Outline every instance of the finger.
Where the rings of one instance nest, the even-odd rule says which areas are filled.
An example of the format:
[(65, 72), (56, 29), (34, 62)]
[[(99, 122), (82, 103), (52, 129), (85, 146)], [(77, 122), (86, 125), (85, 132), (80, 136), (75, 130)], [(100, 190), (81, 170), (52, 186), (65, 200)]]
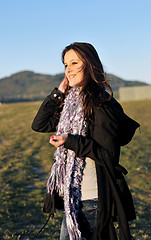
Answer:
[(53, 139), (55, 135), (50, 136), (50, 137), (51, 141)]
[(64, 135), (60, 135), (54, 136), (56, 135), (50, 136), (50, 138), (49, 143), (55, 146), (56, 147), (58, 147), (64, 144), (66, 140), (67, 136), (67, 134), (62, 134)]
[(49, 143), (55, 146), (56, 147), (63, 145), (62, 144), (62, 140), (61, 136), (57, 136), (53, 135), (54, 136), (50, 136)]
[(61, 141), (62, 140), (62, 136), (60, 135), (54, 135), (52, 140), (55, 141)]
[(53, 136), (50, 136), (50, 138), (49, 142), (56, 141), (57, 140), (55, 135), (51, 135)]
[(57, 141), (52, 141), (51, 144), (56, 147), (56, 148), (61, 146), (63, 144), (58, 141), (56, 142)]
[(50, 139), (54, 141), (56, 141), (60, 140), (59, 136), (52, 135), (51, 137), (50, 135)]
[(58, 142), (55, 141), (51, 139), (49, 141), (50, 144), (56, 147), (58, 147)]
[(64, 78), (64, 83), (67, 84), (68, 84), (68, 79), (66, 75)]
[(54, 142), (51, 138), (49, 141), (49, 143), (53, 145), (53, 141)]
[(60, 91), (64, 93), (66, 89), (68, 84), (68, 80), (66, 76), (65, 76), (61, 83), (60, 84), (58, 88)]
[(64, 143), (66, 140), (68, 135), (67, 134), (64, 134), (60, 135), (54, 136), (53, 141), (59, 141), (60, 144), (64, 144)]

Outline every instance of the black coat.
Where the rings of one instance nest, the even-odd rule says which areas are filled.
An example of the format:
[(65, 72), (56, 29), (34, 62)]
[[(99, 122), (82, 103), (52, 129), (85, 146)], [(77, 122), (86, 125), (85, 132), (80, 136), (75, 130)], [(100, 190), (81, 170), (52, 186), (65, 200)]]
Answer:
[[(127, 174), (126, 169), (119, 164), (120, 148), (122, 145), (126, 145), (132, 138), (136, 129), (140, 126), (137, 122), (128, 117), (124, 112), (120, 104), (113, 98), (108, 102), (104, 103), (99, 109), (94, 109), (94, 121), (88, 123), (88, 132), (87, 137), (79, 135), (73, 135), (69, 134), (64, 146), (65, 148), (73, 150), (78, 157), (89, 157), (95, 161), (98, 187), (98, 215), (95, 235), (94, 239), (103, 240), (114, 240), (116, 239), (112, 221), (118, 221), (119, 225), (119, 240), (127, 240), (131, 239), (128, 223), (129, 220), (135, 219), (135, 211), (131, 194), (125, 181), (123, 174)], [(32, 124), (32, 129), (39, 132), (55, 132), (59, 120), (58, 116), (61, 110), (59, 107), (64, 98), (64, 94), (61, 93), (55, 88), (52, 93), (44, 100)]]

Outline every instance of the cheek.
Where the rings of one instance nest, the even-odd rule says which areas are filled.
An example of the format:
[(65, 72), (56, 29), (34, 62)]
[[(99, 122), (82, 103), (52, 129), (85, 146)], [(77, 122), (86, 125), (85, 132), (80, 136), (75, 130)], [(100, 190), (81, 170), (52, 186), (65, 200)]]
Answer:
[(67, 70), (65, 68), (65, 76), (67, 76)]
[(84, 75), (84, 70), (82, 68), (79, 72), (79, 74), (81, 77), (82, 79)]
[(75, 69), (79, 72), (84, 72), (84, 67), (82, 66), (78, 67)]

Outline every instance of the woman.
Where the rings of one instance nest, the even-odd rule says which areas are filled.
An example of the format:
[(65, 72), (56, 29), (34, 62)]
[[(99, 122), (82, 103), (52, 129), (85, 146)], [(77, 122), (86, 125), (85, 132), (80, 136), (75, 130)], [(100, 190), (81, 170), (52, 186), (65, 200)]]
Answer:
[[(65, 67), (65, 77), (58, 88), (55, 88), (51, 94), (43, 102), (33, 122), (32, 126), (33, 130), (40, 132), (52, 132), (57, 131), (55, 135), (51, 136), (49, 142), (57, 148), (54, 157), (55, 161), (51, 170), (47, 185), (47, 200), (48, 206), (43, 207), (45, 212), (54, 212), (58, 207), (60, 198), (64, 200), (63, 208), (65, 212), (61, 228), (60, 240), (67, 239), (87, 239), (116, 240), (117, 238), (113, 222), (118, 220), (119, 228), (119, 240), (126, 240), (132, 239), (127, 221), (135, 219), (135, 212), (131, 195), (123, 176), (127, 173), (126, 169), (119, 164), (120, 146), (125, 145), (131, 140), (139, 124), (127, 116), (118, 102), (113, 98), (111, 89), (106, 80), (102, 64), (96, 51), (92, 45), (87, 43), (80, 43), (76, 42), (66, 47), (62, 54), (62, 60)], [(106, 90), (110, 90), (110, 95)]]

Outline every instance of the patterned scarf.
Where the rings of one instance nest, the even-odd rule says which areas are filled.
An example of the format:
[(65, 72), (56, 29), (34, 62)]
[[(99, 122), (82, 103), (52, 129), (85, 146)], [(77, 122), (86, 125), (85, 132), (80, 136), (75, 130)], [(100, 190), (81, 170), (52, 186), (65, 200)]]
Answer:
[[(83, 171), (85, 166), (85, 159), (83, 158), (76, 157), (74, 151), (70, 150), (64, 148), (64, 146), (59, 146), (54, 155), (55, 162), (52, 167), (50, 176), (48, 180), (47, 187), (47, 191), (52, 193), (55, 189), (59, 194), (60, 196), (64, 196), (64, 206), (65, 210), (67, 227), (70, 239), (71, 240), (78, 240), (82, 239), (77, 220), (79, 208), (79, 202), (81, 199), (81, 184), (83, 175)], [(79, 87), (74, 87), (70, 89), (70, 90), (66, 98), (65, 97), (64, 105), (57, 128), (56, 136), (64, 133), (68, 133), (81, 135), (86, 136), (86, 123), (84, 119), (84, 113), (83, 115), (81, 96), (79, 93)]]

